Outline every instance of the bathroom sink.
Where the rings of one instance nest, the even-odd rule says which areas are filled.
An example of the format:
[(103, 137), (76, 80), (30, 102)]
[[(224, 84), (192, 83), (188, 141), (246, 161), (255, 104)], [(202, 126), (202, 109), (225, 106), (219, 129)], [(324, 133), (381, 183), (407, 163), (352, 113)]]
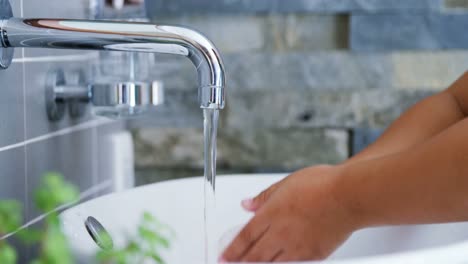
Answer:
[[(187, 179), (168, 181), (145, 186), (119, 193), (110, 194), (78, 205), (62, 213), (63, 229), (70, 241), (71, 247), (79, 263), (90, 263), (98, 247), (86, 230), (84, 223), (89, 216), (96, 218), (109, 233), (116, 245), (122, 245), (128, 235), (135, 231), (143, 212), (148, 211), (162, 222), (170, 225), (176, 234), (171, 249), (163, 253), (167, 264), (184, 264), (204, 264), (204, 216), (203, 179), (199, 177)], [(422, 225), (376, 228), (365, 229), (357, 232), (326, 261), (309, 263), (426, 263), (468, 263), (468, 223), (455, 223), (451, 224)], [(268, 186), (284, 177), (285, 175), (272, 174), (258, 175), (241, 175), (221, 176), (217, 177), (217, 222), (216, 231), (219, 235), (219, 252), (228, 241), (234, 231), (247, 222), (252, 215), (240, 208), (240, 201), (244, 198), (253, 196)]]

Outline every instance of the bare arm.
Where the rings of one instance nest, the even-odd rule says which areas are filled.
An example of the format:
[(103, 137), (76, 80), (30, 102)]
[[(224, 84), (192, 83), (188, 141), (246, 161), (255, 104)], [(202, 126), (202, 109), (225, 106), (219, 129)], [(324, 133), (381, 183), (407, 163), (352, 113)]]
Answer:
[(467, 72), (445, 91), (429, 97), (413, 106), (395, 121), (384, 133), (377, 141), (355, 156), (346, 161), (347, 163), (381, 157), (390, 154), (406, 150), (427, 140), (464, 118), (468, 112), (468, 72)]
[(339, 190), (335, 193), (341, 196), (340, 200), (363, 221), (361, 227), (367, 226), (462, 221), (468, 221), (468, 119), (464, 119), (436, 136), (417, 147), (407, 151), (377, 159), (345, 165), (337, 185)]
[[(389, 127), (378, 140), (356, 155), (344, 162), (346, 164), (378, 158), (404, 151), (423, 143), (468, 116), (468, 72), (466, 72), (460, 78), (444, 91), (429, 97), (413, 106), (403, 114), (393, 123)], [(280, 181), (258, 195), (252, 200), (245, 201), (243, 205), (247, 210), (257, 211), (268, 198), (284, 181)]]
[(397, 120), (377, 142), (349, 161), (337, 166), (316, 166), (297, 171), (252, 199), (243, 202), (243, 206), (248, 210), (255, 212), (254, 216), (224, 252), (221, 259), (229, 261), (281, 261), (322, 259), (329, 255), (355, 230), (365, 227), (382, 225), (468, 221), (468, 117), (468, 74), (466, 74), (445, 91), (429, 98), (414, 106)]
[(253, 219), (248, 223), (223, 254), (223, 259), (229, 261), (278, 261), (276, 262), (323, 259), (328, 256), (357, 229), (373, 226), (468, 221), (468, 117), (421, 144), (410, 149), (378, 158), (334, 166), (321, 166), (307, 168), (296, 172), (286, 178), (269, 196), (257, 210)]

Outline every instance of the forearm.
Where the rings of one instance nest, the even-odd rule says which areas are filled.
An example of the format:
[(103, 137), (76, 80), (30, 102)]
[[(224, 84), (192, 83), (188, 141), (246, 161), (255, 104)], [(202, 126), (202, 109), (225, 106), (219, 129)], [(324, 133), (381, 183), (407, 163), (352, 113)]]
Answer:
[(339, 200), (359, 219), (361, 227), (383, 225), (448, 222), (468, 220), (468, 119), (464, 119), (441, 133), (415, 148), (396, 154), (372, 160), (342, 165), (342, 174), (336, 184), (336, 194)]
[(347, 163), (371, 159), (380, 157), (408, 149), (422, 143), (436, 135), (450, 126), (463, 119), (468, 113), (468, 73), (465, 73), (445, 91), (432, 96), (418, 103), (412, 107), (393, 123), (378, 140), (360, 153), (348, 160)]
[(460, 110), (454, 97), (448, 91), (443, 92), (429, 97), (413, 106), (396, 120), (383, 134), (377, 141), (355, 156), (346, 161), (347, 163), (352, 162), (372, 159), (399, 152), (410, 148), (424, 142), (453, 124), (461, 120), (464, 116)]

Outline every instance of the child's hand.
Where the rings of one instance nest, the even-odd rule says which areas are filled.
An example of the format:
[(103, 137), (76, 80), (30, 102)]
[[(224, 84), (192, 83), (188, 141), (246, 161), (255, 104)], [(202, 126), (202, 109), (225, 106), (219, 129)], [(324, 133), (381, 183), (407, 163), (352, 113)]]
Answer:
[(339, 168), (330, 166), (316, 166), (297, 171), (280, 182), (272, 186), (253, 199), (244, 201), (242, 206), (250, 211), (255, 211), (255, 216), (244, 228), (225, 251), (221, 257), (221, 262), (272, 262), (308, 260), (318, 260), (327, 257), (357, 229), (355, 218), (336, 199), (334, 193), (334, 183), (339, 175)]

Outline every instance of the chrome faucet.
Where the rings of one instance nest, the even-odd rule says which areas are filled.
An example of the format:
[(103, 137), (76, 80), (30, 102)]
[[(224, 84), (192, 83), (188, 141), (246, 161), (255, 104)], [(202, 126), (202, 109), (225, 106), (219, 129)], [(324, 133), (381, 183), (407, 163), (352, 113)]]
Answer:
[(196, 68), (198, 73), (199, 100), (201, 108), (222, 109), (225, 104), (225, 72), (221, 57), (214, 45), (205, 37), (196, 31), (184, 27), (148, 24), (149, 23), (138, 23), (60, 19), (34, 19), (14, 18), (11, 9), (9, 0), (0, 0), (0, 68), (7, 68), (11, 63), (13, 56), (13, 47), (31, 48), (82, 49), (160, 53), (180, 55), (188, 57)]

